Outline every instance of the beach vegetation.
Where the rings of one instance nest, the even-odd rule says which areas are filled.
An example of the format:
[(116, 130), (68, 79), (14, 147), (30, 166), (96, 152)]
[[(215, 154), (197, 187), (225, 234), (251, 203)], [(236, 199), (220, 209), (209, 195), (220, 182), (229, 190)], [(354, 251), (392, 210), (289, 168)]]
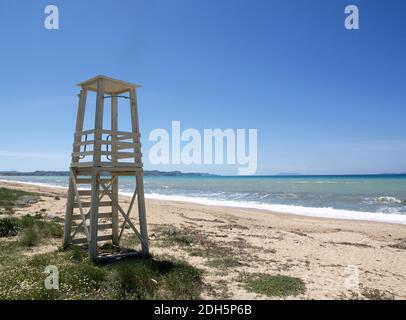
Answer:
[(52, 238), (58, 238), (62, 237), (63, 233), (62, 224), (52, 221), (45, 220), (39, 216), (32, 216), (28, 215), (19, 219), (18, 222), (20, 226), (21, 231), (19, 237), (20, 243), (24, 246), (32, 247), (40, 244), (42, 240)]
[(0, 237), (8, 237), (19, 236), (20, 243), (24, 246), (30, 246), (30, 247), (38, 245), (43, 239), (54, 238), (60, 238), (63, 234), (62, 226), (60, 222), (50, 221), (45, 220), (40, 216), (32, 216), (28, 215), (20, 218), (12, 217), (0, 218)]
[(32, 247), (36, 246), (40, 243), (41, 239), (40, 231), (38, 227), (34, 225), (35, 226), (31, 226), (24, 229), (20, 236), (20, 242), (23, 246)]
[(204, 246), (190, 248), (189, 253), (192, 256), (198, 256), (208, 258), (223, 258), (228, 256), (232, 256), (233, 252), (231, 248), (227, 247), (221, 246), (214, 242), (211, 243)]
[[(52, 252), (38, 254), (31, 256), (24, 255), (24, 249), (18, 241), (0, 242), (0, 299), (199, 299), (203, 287), (201, 278), (202, 274), (200, 270), (184, 262), (175, 260), (169, 258), (137, 256), (110, 263), (89, 263), (87, 256), (85, 247), (72, 246), (65, 250), (61, 249)], [(59, 290), (44, 288), (45, 268), (50, 265), (58, 267), (59, 277)]]
[(171, 226), (165, 226), (157, 229), (159, 243), (164, 246), (172, 246), (177, 245), (188, 252), (190, 256), (201, 257), (207, 259), (205, 264), (210, 267), (213, 267), (221, 269), (235, 267), (243, 265), (235, 258), (232, 247), (226, 246), (222, 246), (215, 242), (211, 241), (205, 234), (198, 230), (187, 228), (182, 229)]
[(189, 246), (194, 243), (196, 239), (193, 238), (191, 234), (190, 234), (185, 230), (180, 229), (180, 228), (165, 226), (159, 230), (160, 234), (160, 235), (159, 239), (164, 246), (176, 245), (185, 246)]
[(211, 259), (208, 260), (206, 264), (208, 266), (214, 267), (217, 268), (231, 268), (241, 266), (241, 264), (238, 260), (231, 256), (226, 256), (226, 257)]
[(166, 259), (155, 259), (152, 257), (136, 257), (122, 261), (113, 266), (113, 276), (115, 277), (113, 283), (117, 284), (117, 298), (122, 299), (198, 299), (202, 290), (201, 271), (194, 267), (184, 262)]
[(299, 278), (281, 275), (256, 274), (254, 275), (249, 275), (244, 277), (245, 287), (248, 291), (254, 292), (258, 294), (262, 294), (271, 297), (277, 297), (296, 296), (305, 293), (305, 283)]
[(32, 193), (19, 190), (12, 189), (0, 187), (0, 208), (4, 209), (7, 212), (11, 213), (14, 207), (23, 207), (35, 203), (39, 200), (39, 195)]
[(7, 237), (16, 236), (20, 228), (20, 224), (18, 222), (15, 218), (3, 218), (1, 219), (0, 220), (0, 237)]
[(366, 288), (362, 290), (362, 294), (366, 299), (373, 300), (394, 300), (394, 298), (393, 294), (387, 291), (383, 291), (376, 289), (370, 288)]
[(44, 219), (40, 216), (33, 216), (27, 215), (21, 218), (21, 224), (23, 228), (36, 228), (42, 237), (49, 238), (58, 238), (62, 237), (63, 233), (63, 229), (61, 223), (53, 220), (48, 221)]

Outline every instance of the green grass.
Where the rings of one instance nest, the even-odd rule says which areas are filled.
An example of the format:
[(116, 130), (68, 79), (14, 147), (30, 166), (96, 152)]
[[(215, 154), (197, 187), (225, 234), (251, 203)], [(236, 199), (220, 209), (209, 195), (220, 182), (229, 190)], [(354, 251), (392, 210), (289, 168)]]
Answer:
[[(174, 261), (168, 259), (148, 257), (140, 257), (128, 258), (121, 261), (107, 264), (93, 264), (88, 261), (86, 252), (83, 248), (73, 246), (66, 250), (60, 250), (50, 253), (36, 255), (32, 257), (27, 257), (22, 254), (24, 250), (16, 240), (3, 245), (0, 241), (0, 299), (151, 299), (198, 299), (202, 290), (201, 271), (184, 262)], [(44, 274), (45, 266), (54, 265), (58, 267), (60, 277), (59, 290), (47, 290), (44, 286), (44, 279), (48, 275)], [(6, 255), (8, 259), (1, 259)]]
[(36, 202), (39, 200), (39, 196), (33, 193), (26, 192), (18, 190), (11, 189), (5, 188), (0, 188), (0, 208), (4, 208), (6, 211), (11, 212), (14, 207), (22, 207)]
[(23, 246), (32, 247), (36, 246), (41, 242), (42, 236), (38, 227), (36, 226), (31, 226), (33, 227), (28, 227), (24, 229), (20, 235), (20, 239), (19, 237), (20, 242)]
[(232, 247), (220, 246), (211, 240), (200, 231), (187, 228), (182, 229), (171, 226), (164, 226), (156, 230), (158, 233), (158, 241), (163, 247), (176, 245), (180, 246), (188, 252), (190, 256), (201, 256), (209, 260), (205, 263), (208, 267), (209, 266), (221, 269), (225, 269), (240, 266), (242, 264), (235, 258)]
[(63, 233), (62, 226), (60, 222), (51, 221), (47, 221), (43, 219), (40, 215), (34, 216), (28, 216), (30, 215), (19, 218), (8, 218), (8, 217), (0, 219), (0, 237), (10, 237), (18, 235), (20, 243), (25, 246), (29, 246), (31, 247), (40, 244), (43, 239), (54, 238), (58, 238), (62, 237)]
[(303, 280), (294, 277), (279, 275), (274, 276), (270, 275), (262, 274), (256, 274), (258, 275), (248, 276), (245, 280), (245, 286), (247, 290), (253, 292), (271, 297), (277, 297), (296, 296), (305, 292), (305, 285)]
[(33, 216), (28, 215), (21, 218), (20, 222), (22, 226), (22, 228), (37, 228), (39, 233), (44, 237), (62, 237), (63, 233), (63, 230), (60, 222), (44, 220), (40, 215), (34, 216)]
[(233, 253), (232, 249), (233, 248), (220, 246), (213, 242), (209, 245), (201, 247), (196, 247), (190, 248), (189, 253), (192, 256), (198, 256), (210, 259), (221, 259), (227, 257), (232, 257)]
[(1, 237), (5, 237), (16, 236), (17, 235), (20, 229), (20, 225), (16, 219), (12, 218), (3, 218), (1, 219), (0, 220), (0, 239)]
[(206, 265), (217, 268), (222, 268), (220, 269), (227, 268), (231, 268), (241, 266), (241, 264), (238, 260), (231, 256), (227, 256), (222, 258), (217, 258), (211, 259), (207, 261)]
[(183, 246), (188, 246), (195, 242), (194, 241), (193, 237), (185, 231), (177, 228), (175, 227), (165, 227), (160, 230), (160, 233), (162, 237), (160, 240), (164, 243), (164, 244), (169, 245), (177, 244)]

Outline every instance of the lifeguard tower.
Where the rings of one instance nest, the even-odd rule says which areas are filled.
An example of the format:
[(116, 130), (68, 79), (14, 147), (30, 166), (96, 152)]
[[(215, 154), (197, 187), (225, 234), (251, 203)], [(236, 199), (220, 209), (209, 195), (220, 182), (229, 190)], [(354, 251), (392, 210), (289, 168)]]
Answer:
[[(114, 79), (100, 75), (79, 84), (80, 90), (71, 166), (64, 232), (64, 247), (74, 244), (87, 244), (91, 262), (99, 259), (98, 248), (98, 242), (111, 241), (113, 245), (118, 247), (124, 231), (127, 226), (131, 228), (141, 242), (142, 253), (149, 254), (146, 214), (144, 197), (143, 170), (136, 91), (138, 85)], [(120, 205), (118, 195), (119, 176), (135, 176), (136, 187), (128, 208), (125, 212)], [(118, 124), (118, 99), (123, 99), (129, 102), (132, 131), (119, 131)], [(96, 102), (94, 128), (83, 130), (87, 99), (89, 91), (96, 92)], [(139, 232), (130, 217), (136, 199), (138, 204)], [(103, 128), (103, 117), (105, 109), (110, 113), (111, 123), (110, 128)], [(120, 226), (119, 215), (123, 218)], [(108, 100), (110, 108), (106, 107)]]

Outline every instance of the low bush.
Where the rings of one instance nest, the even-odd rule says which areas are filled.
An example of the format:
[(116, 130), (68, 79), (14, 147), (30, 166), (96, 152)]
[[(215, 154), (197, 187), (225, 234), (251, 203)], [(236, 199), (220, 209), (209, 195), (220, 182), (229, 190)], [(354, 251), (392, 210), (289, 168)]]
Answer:
[(13, 218), (4, 218), (0, 219), (0, 237), (5, 237), (16, 236), (19, 230), (20, 230), (20, 226), (17, 220)]

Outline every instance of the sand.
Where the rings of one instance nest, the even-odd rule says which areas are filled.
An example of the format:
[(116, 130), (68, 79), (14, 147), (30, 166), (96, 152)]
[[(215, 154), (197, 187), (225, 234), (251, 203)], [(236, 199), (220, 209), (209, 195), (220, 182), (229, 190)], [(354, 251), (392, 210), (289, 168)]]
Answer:
[[(151, 251), (153, 255), (169, 256), (186, 261), (204, 271), (203, 278), (205, 284), (204, 299), (271, 299), (266, 296), (250, 292), (242, 280), (246, 275), (255, 274), (285, 275), (300, 278), (305, 282), (306, 289), (305, 293), (295, 296), (284, 297), (288, 299), (346, 299), (383, 298), (406, 299), (406, 226), (373, 222), (327, 219), (291, 215), (259, 210), (208, 206), (188, 203), (146, 199)], [(6, 182), (0, 182), (0, 187), (6, 187), (41, 193), (41, 201), (29, 207), (17, 209), (15, 215), (23, 215), (44, 209), (47, 217), (63, 217), (66, 203), (66, 190), (61, 189)], [(197, 239), (197, 243), (191, 246), (173, 245), (163, 245), (161, 234), (162, 228), (175, 227)], [(239, 264), (230, 267), (213, 266), (209, 263), (211, 252), (216, 253), (220, 247)], [(34, 252), (51, 251), (57, 244), (50, 244)], [(120, 197), (123, 208), (127, 207), (130, 199), (126, 197)], [(207, 254), (193, 254), (193, 249), (206, 249)]]

